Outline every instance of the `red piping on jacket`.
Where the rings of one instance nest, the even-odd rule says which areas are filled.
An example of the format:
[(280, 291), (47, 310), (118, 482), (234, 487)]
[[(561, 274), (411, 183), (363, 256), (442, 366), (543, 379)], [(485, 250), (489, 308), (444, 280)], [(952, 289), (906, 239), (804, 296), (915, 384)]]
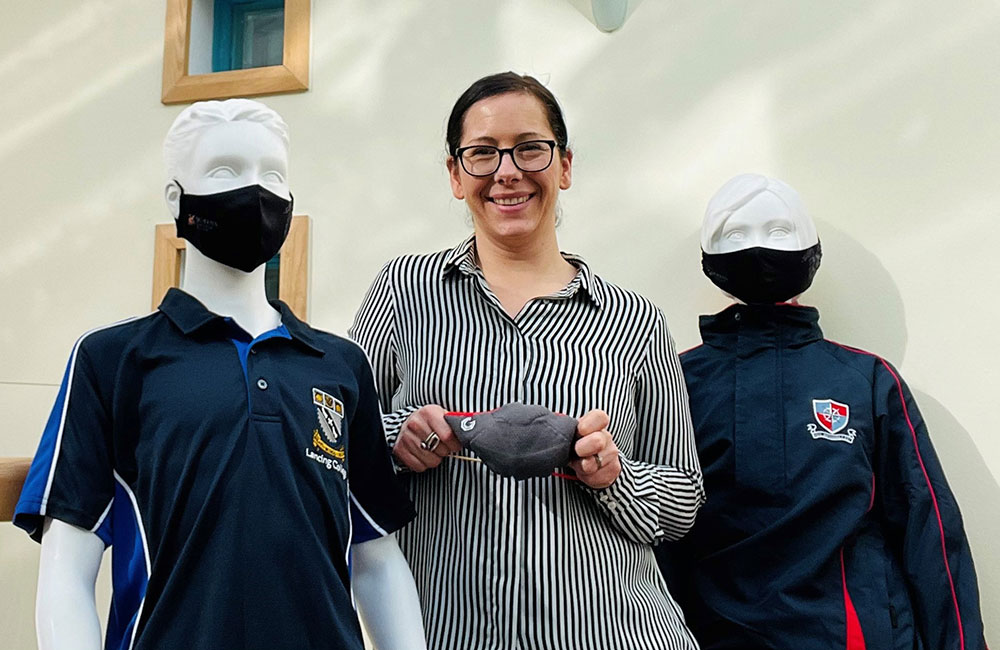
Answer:
[(944, 566), (948, 580), (955, 611), (959, 634), (960, 648), (965, 650), (964, 634), (957, 596), (948, 560), (943, 523), (940, 513), (937, 499), (925, 467), (919, 448), (916, 432), (909, 415), (903, 394), (901, 382), (898, 376), (884, 359), (872, 353), (831, 341), (828, 342), (849, 351), (874, 357), (888, 370), (896, 383), (903, 412), (911, 434), (917, 458), (927, 485), (932, 501), (939, 528)]
[(846, 623), (846, 650), (866, 650), (866, 646), (861, 626), (847, 588), (846, 581), (846, 574), (843, 553), (843, 547), (841, 547), (840, 552), (841, 573), (842, 579), (844, 603)]
[(868, 508), (866, 511), (866, 513), (871, 511), (873, 507), (875, 498), (875, 476), (873, 472), (872, 477), (872, 485), (870, 501)]

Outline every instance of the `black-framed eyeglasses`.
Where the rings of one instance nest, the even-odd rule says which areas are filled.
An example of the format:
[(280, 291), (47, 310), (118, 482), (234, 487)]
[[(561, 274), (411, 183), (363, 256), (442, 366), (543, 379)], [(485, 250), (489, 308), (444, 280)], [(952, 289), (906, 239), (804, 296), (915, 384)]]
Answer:
[(553, 159), (556, 142), (551, 140), (532, 140), (520, 143), (510, 148), (499, 148), (494, 146), (478, 144), (458, 148), (455, 153), (455, 157), (459, 160), (462, 167), (470, 176), (483, 177), (492, 175), (499, 169), (503, 154), (508, 154), (517, 168), (524, 172), (539, 172), (549, 168)]

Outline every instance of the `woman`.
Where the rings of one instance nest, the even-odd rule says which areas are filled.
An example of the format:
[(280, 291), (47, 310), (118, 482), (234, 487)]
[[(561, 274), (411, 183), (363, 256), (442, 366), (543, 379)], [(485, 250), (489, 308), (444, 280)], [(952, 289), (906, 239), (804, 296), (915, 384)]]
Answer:
[[(661, 312), (649, 301), (601, 280), (580, 257), (559, 253), (555, 234), (557, 194), (571, 185), (572, 158), (562, 113), (553, 95), (533, 78), (505, 72), (478, 80), (458, 99), (448, 123), (448, 168), (454, 197), (467, 201), (475, 233), (453, 249), (434, 254), (400, 257), (384, 266), (363, 303), (351, 333), (371, 357), (384, 408), (387, 437), (398, 464), (412, 472), (410, 488), (419, 516), (399, 537), (420, 592), (430, 648), (655, 649), (697, 647), (657, 571), (650, 545), (685, 534), (704, 498), (685, 391), (677, 356)], [(461, 447), (443, 418), (446, 410), (484, 412), (514, 401), (539, 405), (579, 418), (574, 478), (550, 477), (518, 482), (500, 477), (481, 465), (447, 457)]]

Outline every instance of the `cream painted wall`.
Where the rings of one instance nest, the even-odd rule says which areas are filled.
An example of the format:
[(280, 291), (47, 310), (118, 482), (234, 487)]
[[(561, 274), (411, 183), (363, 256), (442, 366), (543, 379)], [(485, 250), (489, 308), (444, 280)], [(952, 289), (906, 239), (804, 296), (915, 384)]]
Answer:
[[(504, 68), (534, 74), (550, 85), (565, 106), (575, 157), (574, 187), (563, 195), (562, 246), (586, 256), (603, 276), (648, 295), (664, 308), (680, 349), (699, 343), (695, 316), (721, 308), (725, 301), (700, 273), (697, 232), (705, 202), (723, 181), (739, 171), (758, 171), (787, 180), (800, 191), (820, 227), (826, 259), (806, 300), (820, 307), (828, 337), (881, 353), (897, 364), (916, 393), (964, 516), (979, 572), (985, 619), (1000, 621), (1000, 515), (1000, 446), (991, 406), (1000, 383), (1000, 349), (992, 337), (1000, 317), (995, 286), (1000, 270), (993, 248), (1000, 212), (1000, 6), (996, 1), (856, 0), (834, 3), (768, 2), (644, 2), (619, 34), (602, 35), (565, 0), (433, 0), (322, 0), (314, 3), (312, 86), (309, 93), (267, 98), (292, 126), (292, 184), (298, 212), (313, 216), (311, 322), (342, 334), (379, 266), (395, 254), (448, 248), (467, 232), (464, 207), (451, 198), (443, 165), (443, 126), (453, 100), (473, 79)], [(91, 327), (149, 311), (153, 224), (168, 221), (162, 198), (161, 138), (179, 108), (159, 104), (164, 3), (145, 0), (53, 0), (9, 6), (0, 25), (0, 195), (0, 305), (0, 455), (32, 455), (74, 338)], [(0, 624), (6, 648), (33, 648), (32, 616), (38, 547), (4, 523), (0, 527)]]

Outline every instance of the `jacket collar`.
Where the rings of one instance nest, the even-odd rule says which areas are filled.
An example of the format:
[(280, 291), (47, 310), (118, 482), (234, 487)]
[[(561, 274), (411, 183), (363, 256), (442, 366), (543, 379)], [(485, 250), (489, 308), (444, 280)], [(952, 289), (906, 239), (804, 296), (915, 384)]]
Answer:
[(698, 319), (703, 342), (708, 345), (720, 348), (730, 347), (739, 339), (752, 339), (762, 344), (772, 344), (778, 347), (797, 347), (823, 338), (822, 331), (818, 325), (819, 313), (814, 307), (783, 303), (774, 305), (755, 305), (735, 304), (714, 315), (703, 315)]
[[(210, 311), (196, 298), (177, 288), (170, 288), (158, 308), (186, 336), (190, 336), (199, 331), (210, 326), (217, 326), (225, 321), (225, 317)], [(269, 303), (281, 313), (281, 321), (293, 339), (314, 353), (321, 355), (325, 353), (318, 341), (314, 330), (295, 316), (284, 302), (276, 300)]]
[[(570, 297), (581, 289), (593, 304), (600, 309), (604, 303), (603, 290), (589, 266), (580, 256), (571, 253), (559, 252), (564, 259), (578, 269), (577, 276), (562, 290), (557, 295), (561, 297)], [(471, 235), (466, 239), (447, 253), (441, 273), (443, 279), (455, 273), (467, 276), (483, 276), (476, 259), (475, 235)]]

